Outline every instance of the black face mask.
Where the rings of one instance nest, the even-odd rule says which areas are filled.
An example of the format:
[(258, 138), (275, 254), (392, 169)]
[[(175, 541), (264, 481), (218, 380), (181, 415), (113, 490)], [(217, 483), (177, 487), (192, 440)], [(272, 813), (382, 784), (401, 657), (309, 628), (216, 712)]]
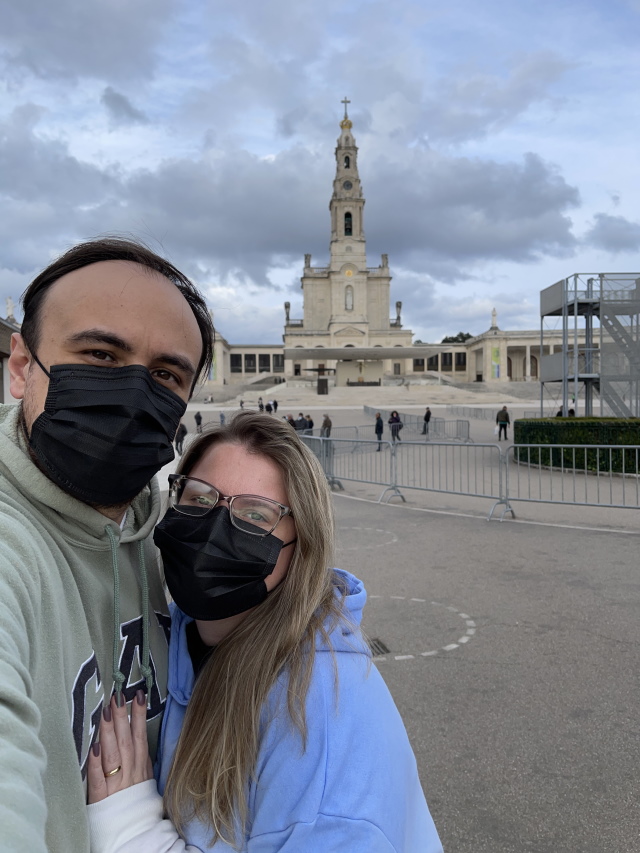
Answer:
[(85, 365), (54, 365), (48, 373), (36, 357), (37, 362), (50, 379), (44, 410), (33, 423), (29, 440), (30, 446), (42, 469), (53, 482), (69, 494), (86, 503), (101, 506), (114, 506), (131, 501), (162, 467), (174, 458), (173, 438), (187, 405), (177, 395), (154, 380), (148, 369), (141, 365), (114, 368)]
[(168, 589), (179, 608), (187, 615), (197, 620), (210, 621), (222, 619), (244, 612), (264, 601), (268, 593), (264, 579), (273, 572), (281, 550), (295, 541), (284, 544), (273, 534), (258, 537), (242, 531), (232, 525), (229, 509), (221, 505), (204, 517), (188, 517), (171, 508), (155, 529), (154, 541), (161, 552)]

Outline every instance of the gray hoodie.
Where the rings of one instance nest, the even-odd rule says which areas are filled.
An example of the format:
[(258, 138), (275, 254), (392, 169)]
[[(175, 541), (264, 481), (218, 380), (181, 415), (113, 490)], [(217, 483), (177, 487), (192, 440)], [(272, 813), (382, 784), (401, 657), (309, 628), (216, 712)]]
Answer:
[(135, 498), (122, 527), (56, 487), (30, 460), (18, 423), (18, 406), (0, 405), (0, 828), (2, 850), (36, 853), (81, 853), (90, 849), (86, 816), (86, 762), (90, 747), (96, 736), (103, 704), (118, 682), (129, 702), (139, 687), (150, 686), (148, 712), (150, 745), (153, 754), (166, 698), (168, 613), (158, 569), (157, 552), (149, 536), (161, 510), (159, 492), (155, 479)]

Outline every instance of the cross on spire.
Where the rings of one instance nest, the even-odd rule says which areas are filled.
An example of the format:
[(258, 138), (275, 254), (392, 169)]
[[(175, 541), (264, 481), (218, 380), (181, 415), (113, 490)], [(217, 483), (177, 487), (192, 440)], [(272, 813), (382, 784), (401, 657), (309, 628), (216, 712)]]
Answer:
[(340, 102), (344, 104), (344, 118), (347, 119), (348, 117), (347, 109), (347, 105), (351, 103), (351, 102), (345, 95), (345, 98)]

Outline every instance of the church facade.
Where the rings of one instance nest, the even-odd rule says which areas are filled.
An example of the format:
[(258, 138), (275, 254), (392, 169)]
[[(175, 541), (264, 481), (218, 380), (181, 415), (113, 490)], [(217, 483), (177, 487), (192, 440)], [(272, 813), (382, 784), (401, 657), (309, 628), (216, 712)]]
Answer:
[(412, 344), (412, 331), (403, 327), (401, 317), (402, 302), (395, 302), (395, 316), (390, 318), (391, 276), (387, 254), (382, 254), (378, 266), (368, 266), (364, 225), (365, 198), (358, 171), (358, 152), (345, 98), (345, 109), (335, 150), (336, 168), (330, 205), (330, 255), (328, 266), (313, 266), (311, 254), (305, 254), (301, 286), (303, 293), (303, 317), (292, 318), (290, 303), (286, 302), (283, 344), (265, 345), (231, 345), (217, 331), (211, 386), (246, 383), (268, 375), (295, 385), (326, 377), (326, 385), (353, 386), (425, 380), (436, 373), (455, 382), (518, 381), (538, 380), (540, 356), (561, 350), (561, 334), (545, 334), (546, 345), (541, 349), (539, 331), (504, 331), (499, 329), (494, 310), (489, 330), (458, 344)]

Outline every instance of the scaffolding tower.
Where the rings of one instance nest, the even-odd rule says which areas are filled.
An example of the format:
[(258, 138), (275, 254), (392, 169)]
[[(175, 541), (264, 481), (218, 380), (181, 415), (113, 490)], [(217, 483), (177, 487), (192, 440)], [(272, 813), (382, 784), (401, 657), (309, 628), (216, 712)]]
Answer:
[[(597, 395), (601, 416), (640, 417), (640, 273), (576, 273), (541, 291), (540, 297), (541, 331), (541, 416), (552, 398), (560, 403), (557, 391), (561, 391), (562, 413), (566, 416), (571, 408), (576, 408), (580, 397), (584, 399), (584, 415), (594, 415), (594, 404)], [(545, 337), (550, 317), (562, 318), (562, 343), (560, 352), (553, 352), (553, 345)]]

